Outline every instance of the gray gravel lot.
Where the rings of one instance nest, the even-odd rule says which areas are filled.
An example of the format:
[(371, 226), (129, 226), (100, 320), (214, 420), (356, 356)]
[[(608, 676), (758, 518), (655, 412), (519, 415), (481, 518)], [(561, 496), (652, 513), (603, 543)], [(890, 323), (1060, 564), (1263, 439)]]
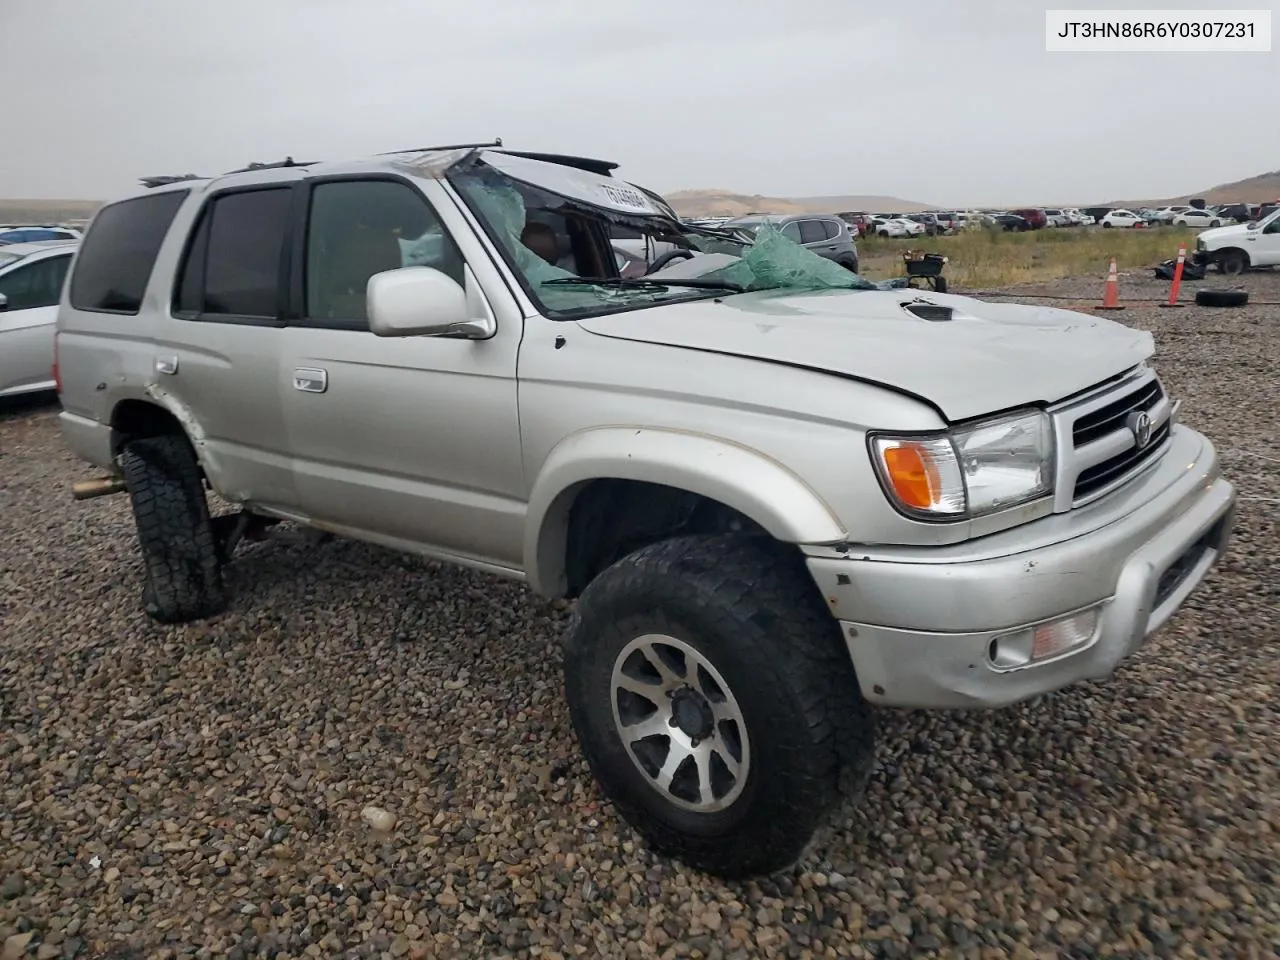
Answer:
[[(510, 583), (339, 540), (318, 545), (292, 529), (242, 549), (230, 573), (236, 596), (230, 613), (198, 625), (163, 629), (142, 615), (132, 523), (124, 497), (74, 503), (67, 485), (89, 473), (62, 450), (53, 406), (11, 403), (0, 418), (0, 941), (24, 957), (581, 956), (632, 957), (1272, 957), (1280, 955), (1280, 667), (1280, 438), (1280, 306), (1167, 310), (1135, 305), (1110, 317), (1155, 331), (1160, 369), (1184, 405), (1183, 418), (1215, 440), (1242, 498), (1233, 550), (1187, 607), (1112, 679), (997, 713), (883, 714), (877, 770), (861, 808), (842, 811), (794, 876), (728, 886), (649, 855), (598, 795), (578, 754), (561, 695), (558, 638), (568, 612)], [(1242, 278), (1257, 299), (1280, 301), (1280, 273)], [(1167, 284), (1122, 277), (1122, 296), (1164, 297)], [(1100, 281), (1036, 288), (1097, 302)], [(375, 831), (361, 817), (371, 804), (395, 815), (391, 831)]]

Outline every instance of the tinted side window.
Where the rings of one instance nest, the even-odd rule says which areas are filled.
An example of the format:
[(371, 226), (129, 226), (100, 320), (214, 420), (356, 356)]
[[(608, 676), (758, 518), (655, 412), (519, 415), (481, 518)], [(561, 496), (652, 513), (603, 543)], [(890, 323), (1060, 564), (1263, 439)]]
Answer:
[(839, 222), (831, 220), (822, 221), (826, 236), (826, 239), (830, 240), (839, 237), (841, 230), (841, 226)]
[(0, 293), (7, 298), (9, 311), (56, 306), (60, 299), (63, 284), (70, 261), (70, 256), (48, 258), (20, 267), (0, 277)]
[(289, 186), (222, 194), (212, 199), (203, 212), (179, 276), (178, 312), (190, 315), (278, 318), (284, 289), (281, 284), (285, 239), (288, 232), (292, 190)]
[(816, 220), (806, 220), (800, 222), (801, 243), (811, 243), (824, 241), (827, 235), (822, 221)]
[(137, 314), (161, 244), (180, 206), (187, 196), (188, 191), (170, 191), (121, 201), (103, 208), (95, 218), (81, 245), (70, 284), (70, 303), (76, 310), (130, 314)]
[(781, 234), (797, 243), (801, 243), (800, 221), (790, 221), (781, 228)]
[(352, 180), (318, 183), (313, 189), (308, 226), (305, 275), (306, 304), (305, 315), (314, 320), (354, 321), (358, 325), (367, 323), (366, 290), (371, 275), (405, 266), (426, 266), (438, 269), (462, 285), (464, 279), (462, 255), (427, 200), (408, 184), (389, 180)]

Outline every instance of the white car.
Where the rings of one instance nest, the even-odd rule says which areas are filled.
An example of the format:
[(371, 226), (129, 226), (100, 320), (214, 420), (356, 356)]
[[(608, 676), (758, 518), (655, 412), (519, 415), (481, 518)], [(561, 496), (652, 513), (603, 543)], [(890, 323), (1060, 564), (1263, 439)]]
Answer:
[(1191, 208), (1177, 214), (1171, 222), (1176, 226), (1202, 228), (1214, 228), (1222, 226), (1224, 222), (1222, 217), (1211, 211)]
[(1105, 228), (1132, 228), (1145, 226), (1145, 220), (1133, 212), (1123, 209), (1117, 209), (1111, 211), (1101, 219), (1101, 225)]
[(78, 241), (59, 240), (0, 246), (0, 398), (51, 390), (55, 387), (52, 373), (54, 326), (63, 284)]
[(1186, 212), (1195, 209), (1187, 205), (1173, 205), (1157, 209), (1154, 214), (1152, 219), (1157, 222), (1165, 224), (1172, 223), (1174, 218)]
[(903, 218), (872, 218), (872, 228), (875, 234), (882, 237), (893, 237), (897, 238), (918, 236), (926, 233), (926, 226), (921, 223)]

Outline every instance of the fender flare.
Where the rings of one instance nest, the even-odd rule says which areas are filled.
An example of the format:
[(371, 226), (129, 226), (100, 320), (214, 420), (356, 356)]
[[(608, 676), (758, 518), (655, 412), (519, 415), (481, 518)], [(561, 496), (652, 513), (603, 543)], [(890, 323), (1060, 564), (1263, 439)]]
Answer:
[(776, 460), (756, 450), (725, 439), (689, 431), (631, 426), (612, 426), (584, 430), (566, 437), (549, 452), (533, 485), (528, 504), (523, 554), (527, 583), (542, 596), (562, 596), (566, 589), (565, 562), (570, 508), (579, 490), (597, 478), (633, 480), (675, 487), (720, 502), (750, 518), (778, 540), (790, 543), (831, 544), (847, 540), (847, 531), (831, 509), (807, 483)]

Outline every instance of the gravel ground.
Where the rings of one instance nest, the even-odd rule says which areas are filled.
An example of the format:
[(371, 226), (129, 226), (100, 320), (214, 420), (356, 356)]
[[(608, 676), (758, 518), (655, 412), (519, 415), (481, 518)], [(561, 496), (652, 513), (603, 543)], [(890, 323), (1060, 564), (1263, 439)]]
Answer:
[[(1184, 420), (1210, 434), (1242, 496), (1234, 548), (1187, 607), (1112, 679), (996, 713), (883, 714), (877, 770), (862, 807), (841, 812), (794, 875), (728, 886), (649, 855), (598, 795), (578, 755), (561, 696), (557, 643), (567, 612), (509, 583), (338, 540), (318, 546), (290, 529), (242, 550), (233, 568), (233, 611), (200, 625), (162, 629), (141, 614), (132, 523), (123, 497), (73, 503), (67, 484), (89, 474), (62, 450), (53, 407), (25, 404), (0, 413), (0, 940), (10, 957), (590, 956), (625, 957), (1272, 957), (1280, 954), (1280, 775), (1277, 771), (1280, 517), (1279, 307), (1163, 310), (1135, 305), (1111, 317), (1155, 331), (1165, 380), (1184, 401)], [(1122, 277), (1122, 297), (1164, 297), (1167, 284)], [(1280, 274), (1247, 277), (1255, 298), (1280, 302)], [(1094, 280), (1039, 290), (1098, 301), (1102, 283)], [(391, 830), (373, 828), (362, 815), (372, 805), (396, 818)]]

